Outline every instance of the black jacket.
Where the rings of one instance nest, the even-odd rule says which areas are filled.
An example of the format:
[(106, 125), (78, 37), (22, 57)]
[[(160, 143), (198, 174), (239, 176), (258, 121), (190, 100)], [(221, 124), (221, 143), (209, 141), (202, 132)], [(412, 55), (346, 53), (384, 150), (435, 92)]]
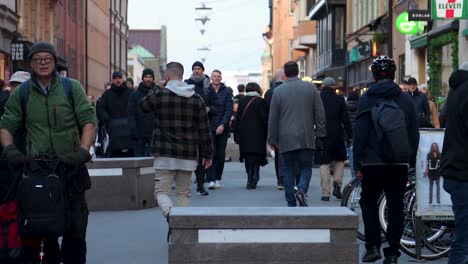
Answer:
[(462, 181), (468, 181), (468, 157), (467, 153), (468, 147), (468, 71), (458, 70), (453, 72), (449, 79), (449, 83), (450, 89), (446, 103), (447, 113), (447, 118), (445, 136), (444, 140), (441, 164), (441, 173), (444, 178), (454, 179)]
[(264, 98), (267, 104), (268, 108), (269, 111), (270, 107), (270, 106), (274, 90), (276, 88), (285, 82), (283, 81), (278, 81), (280, 82), (275, 82), (275, 84), (265, 93)]
[(134, 139), (150, 139), (152, 138), (155, 115), (154, 111), (146, 113), (140, 110), (138, 106), (139, 101), (145, 97), (151, 89), (157, 88), (153, 82), (151, 87), (145, 87), (142, 81), (139, 85), (137, 89), (132, 92), (129, 98), (128, 105), (128, 118), (129, 126), (131, 134)]
[[(190, 79), (185, 80), (186, 83), (195, 85), (194, 89), (197, 94), (201, 96), (205, 104), (205, 106), (210, 108), (208, 115), (209, 120), (210, 124), (210, 129), (212, 130), (216, 129), (216, 125), (215, 118), (218, 113), (218, 108), (217, 110), (218, 102), (216, 93), (211, 85), (206, 86), (204, 85), (204, 81), (195, 82), (191, 77)], [(209, 79), (209, 77), (205, 75), (206, 76), (204, 77)]]
[[(266, 155), (266, 141), (268, 126), (268, 119), (267, 104), (263, 98), (255, 96), (244, 96), (239, 103), (238, 111), (236, 114), (234, 126), (234, 134), (236, 139), (238, 139), (236, 143), (239, 144), (240, 158), (242, 161), (246, 153), (253, 153)], [(255, 100), (249, 106), (246, 111), (247, 106), (251, 100)]]
[(133, 142), (131, 138), (130, 131), (128, 124), (128, 103), (130, 95), (133, 91), (133, 90), (124, 86), (118, 87), (113, 84), (112, 87), (104, 92), (100, 102), (97, 106), (98, 107), (97, 111), (99, 120), (104, 122), (109, 138), (109, 144), (108, 148), (111, 150), (133, 149)]
[(217, 98), (217, 114), (213, 117), (214, 129), (221, 125), (224, 125), (225, 129), (224, 131), (228, 131), (230, 120), (233, 114), (233, 93), (231, 88), (227, 87), (222, 82), (221, 85), (217, 93), (216, 92)]
[(415, 165), (417, 149), (419, 144), (419, 133), (416, 120), (416, 115), (414, 103), (407, 93), (403, 93), (397, 84), (390, 80), (385, 80), (373, 84), (365, 94), (359, 98), (358, 111), (359, 113), (356, 119), (353, 142), (354, 169), (359, 171), (362, 165), (371, 164), (383, 164), (382, 159), (379, 155), (381, 146), (378, 142), (370, 111), (371, 107), (376, 104), (378, 98), (392, 98), (406, 114), (407, 128), (411, 153), (410, 166), (413, 167)]
[(357, 107), (358, 109), (358, 101), (356, 100), (349, 100), (346, 102), (348, 113), (348, 114), (352, 129), (354, 130), (356, 118), (358, 113)]
[[(324, 87), (320, 93), (324, 107), (326, 116), (326, 120), (327, 136), (325, 142), (325, 147), (328, 157), (332, 161), (343, 161), (347, 159), (345, 141), (345, 130), (347, 138), (352, 138), (352, 130), (345, 101), (343, 97), (336, 95), (335, 91), (330, 87)], [(324, 160), (322, 164), (330, 163), (325, 161)]]
[(421, 93), (418, 89), (413, 92), (409, 92), (415, 106), (417, 116), (417, 120), (419, 128), (430, 128), (432, 127), (430, 117), (431, 119), (431, 114), (428, 102), (428, 100), (425, 94)]

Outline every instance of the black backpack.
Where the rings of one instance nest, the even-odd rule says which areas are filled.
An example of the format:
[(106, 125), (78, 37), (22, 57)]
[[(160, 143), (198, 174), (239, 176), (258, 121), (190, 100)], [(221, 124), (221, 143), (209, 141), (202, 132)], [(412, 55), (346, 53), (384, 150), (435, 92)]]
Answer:
[(385, 163), (409, 163), (410, 155), (409, 141), (407, 127), (407, 122), (405, 112), (391, 99), (378, 99), (375, 105), (371, 109), (372, 122), (373, 122), (377, 135), (377, 139), (380, 144), (380, 156)]
[(35, 159), (31, 159), (29, 168), (25, 173), (19, 183), (17, 192), (18, 206), (18, 215), (19, 231), (21, 235), (35, 237), (45, 237), (52, 236), (57, 237), (62, 236), (67, 228), (68, 218), (69, 211), (67, 207), (66, 196), (66, 191), (63, 168), (58, 160), (49, 161), (45, 164)]

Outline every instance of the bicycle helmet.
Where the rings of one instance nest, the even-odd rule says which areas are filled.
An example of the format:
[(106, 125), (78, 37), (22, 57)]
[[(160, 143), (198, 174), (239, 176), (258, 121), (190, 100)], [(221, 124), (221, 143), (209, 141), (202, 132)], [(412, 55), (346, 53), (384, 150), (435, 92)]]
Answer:
[(378, 57), (374, 59), (371, 65), (371, 70), (373, 74), (375, 80), (377, 81), (385, 79), (389, 79), (393, 80), (395, 77), (396, 66), (394, 60), (387, 56), (383, 55)]

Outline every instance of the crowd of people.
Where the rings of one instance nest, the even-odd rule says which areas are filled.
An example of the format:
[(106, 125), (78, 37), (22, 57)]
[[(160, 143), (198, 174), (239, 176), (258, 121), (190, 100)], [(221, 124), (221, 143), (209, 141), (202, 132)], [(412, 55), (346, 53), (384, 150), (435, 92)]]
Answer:
[[(370, 67), (375, 81), (361, 97), (358, 90), (350, 92), (347, 98), (337, 94), (337, 82), (331, 77), (324, 78), (320, 87), (299, 78), (299, 65), (293, 61), (286, 62), (275, 74), (275, 82), (265, 94), (257, 83), (253, 82), (238, 86), (238, 94), (233, 97), (233, 90), (222, 82), (222, 72), (216, 69), (206, 76), (204, 63), (197, 61), (192, 64), (190, 78), (183, 80), (184, 66), (176, 61), (167, 64), (163, 80), (155, 80), (154, 70), (148, 68), (143, 70), (141, 83), (135, 85), (132, 78), (125, 79), (123, 72), (112, 72), (110, 87), (94, 102), (93, 97), (87, 97), (79, 81), (61, 77), (56, 70), (57, 57), (54, 45), (46, 42), (34, 43), (29, 55), (32, 72), (15, 72), (8, 81), (9, 91), (4, 90), (4, 83), (0, 80), (0, 141), (2, 149), (0, 192), (8, 197), (2, 202), (16, 200), (10, 193), (8, 180), (14, 183), (11, 172), (27, 166), (27, 157), (47, 156), (64, 163), (61, 172), (66, 179), (66, 200), (70, 223), (63, 235), (60, 247), (56, 235), (45, 238), (46, 263), (86, 263), (86, 234), (88, 215), (85, 193), (91, 182), (85, 164), (92, 159), (89, 149), (96, 144), (96, 156), (108, 158), (135, 157), (154, 157), (155, 179), (155, 198), (165, 218), (169, 219), (172, 206), (189, 206), (193, 172), (195, 174), (196, 194), (203, 196), (209, 195), (208, 190), (220, 189), (226, 157), (226, 147), (231, 134), (239, 147), (240, 161), (245, 163), (246, 189), (257, 189), (260, 179), (260, 169), (267, 164), (268, 148), (273, 152), (278, 190), (284, 190), (286, 205), (290, 207), (308, 206), (308, 195), (313, 163), (320, 165), (322, 201), (328, 202), (331, 194), (340, 200), (345, 161), (349, 160), (353, 177), (362, 178), (361, 206), (365, 229), (366, 251), (362, 258), (362, 262), (375, 262), (382, 257), (380, 250), (382, 239), (377, 214), (377, 202), (383, 190), (387, 198), (389, 215), (387, 235), (388, 247), (383, 250), (385, 264), (397, 264), (403, 228), (403, 197), (408, 179), (408, 167), (414, 167), (419, 140), (418, 128), (447, 128), (440, 165), (440, 173), (444, 178), (444, 189), (451, 194), (455, 216), (456, 236), (448, 263), (467, 263), (467, 204), (468, 160), (464, 152), (468, 147), (468, 63), (462, 64), (449, 79), (450, 90), (444, 112), (439, 115), (435, 104), (429, 98), (427, 86), (418, 87), (416, 78), (410, 78), (399, 85), (394, 82), (396, 66), (393, 60), (386, 56), (377, 57)], [(34, 237), (22, 257), (21, 263), (32, 263), (42, 247)], [(175, 205), (170, 197), (175, 185)], [(19, 137), (21, 129), (25, 134), (24, 138)], [(440, 195), (437, 188), (437, 201)]]

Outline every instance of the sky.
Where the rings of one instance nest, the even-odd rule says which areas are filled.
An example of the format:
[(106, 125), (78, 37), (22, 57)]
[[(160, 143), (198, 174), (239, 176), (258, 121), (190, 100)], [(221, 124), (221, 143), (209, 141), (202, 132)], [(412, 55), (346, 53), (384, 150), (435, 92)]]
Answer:
[(199, 17), (195, 11), (195, 7), (201, 7), (201, 1), (191, 0), (129, 0), (128, 15), (128, 24), (130, 29), (159, 29), (164, 24), (167, 28), (167, 41), (168, 61), (179, 61), (185, 66), (185, 76), (190, 75), (193, 62), (201, 58), (200, 54), (197, 49), (206, 46), (210, 49), (205, 62), (205, 73), (209, 74), (214, 68), (223, 71), (261, 72), (261, 58), (266, 44), (261, 36), (269, 22), (269, 15), (268, 0), (210, 0), (204, 1), (207, 7), (213, 8), (206, 27), (205, 35), (201, 35), (198, 25), (202, 23), (194, 19)]

